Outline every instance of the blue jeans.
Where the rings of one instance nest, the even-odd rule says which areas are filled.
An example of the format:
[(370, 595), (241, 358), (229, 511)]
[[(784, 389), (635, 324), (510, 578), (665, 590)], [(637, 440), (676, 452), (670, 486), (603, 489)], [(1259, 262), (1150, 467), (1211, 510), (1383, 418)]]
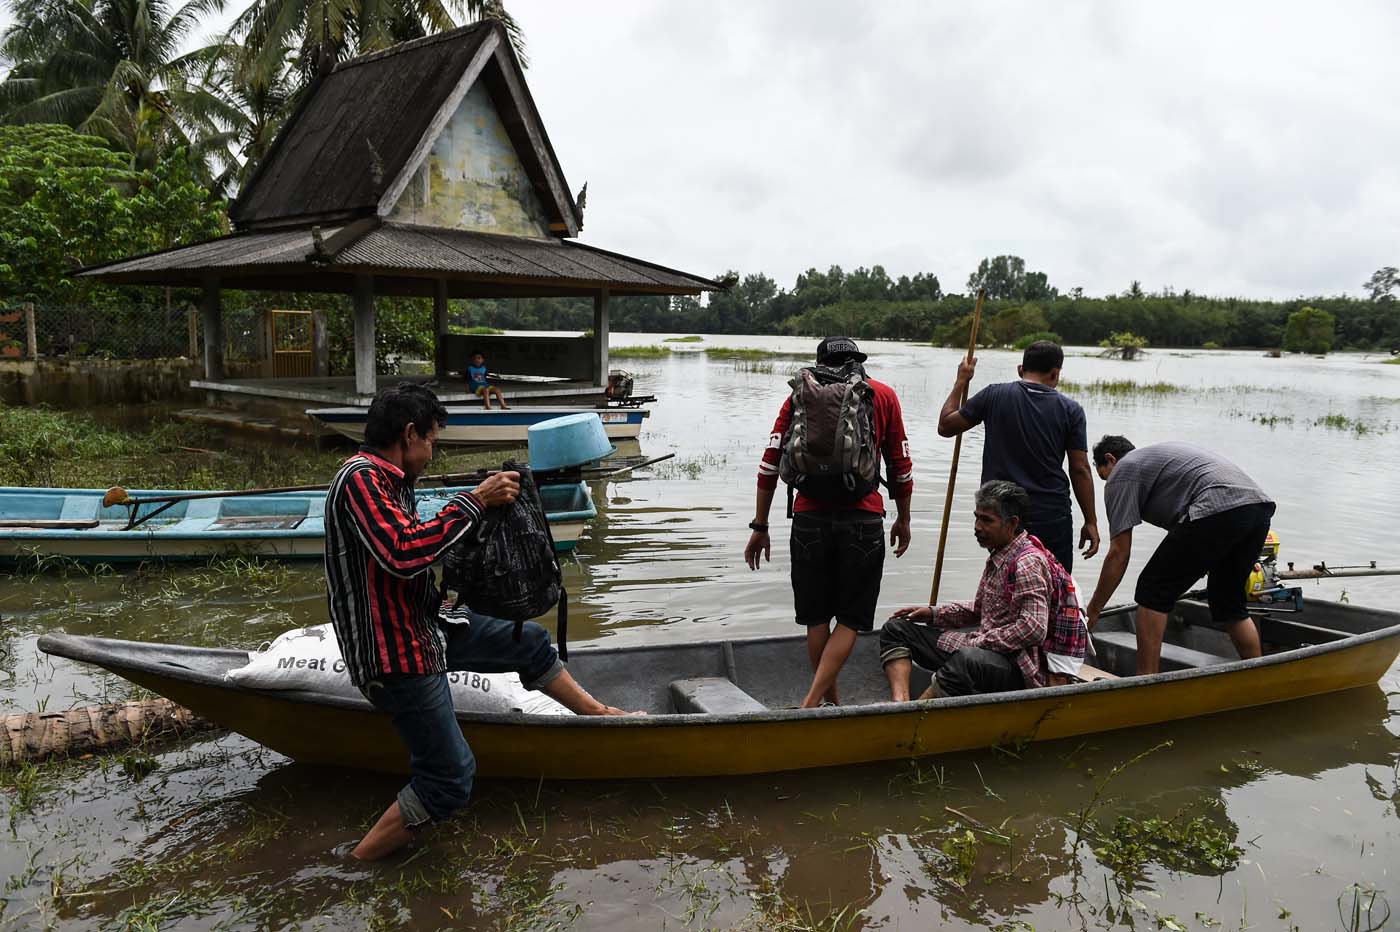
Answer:
[[(360, 688), (376, 709), (390, 716), (394, 728), (409, 751), (412, 778), (397, 797), (405, 824), (411, 829), (430, 821), (443, 821), (468, 802), (476, 769), (475, 759), (458, 723), (445, 673), (425, 675), (384, 674)], [(545, 629), (532, 621), (524, 624), (520, 641), (514, 639), (515, 622), (467, 612), (465, 622), (445, 621), (442, 626), (447, 639), (447, 670), (486, 673), (518, 673), (527, 689), (540, 690), (564, 671)]]

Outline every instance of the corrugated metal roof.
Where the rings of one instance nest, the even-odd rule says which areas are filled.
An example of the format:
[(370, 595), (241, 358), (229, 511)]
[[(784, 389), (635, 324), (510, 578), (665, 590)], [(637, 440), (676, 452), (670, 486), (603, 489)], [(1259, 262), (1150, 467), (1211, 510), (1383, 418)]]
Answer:
[[(230, 288), (256, 288), (264, 280), (278, 283), (270, 287), (287, 288), (296, 278), (306, 278), (309, 290), (321, 290), (327, 278), (344, 278), (361, 272), (389, 278), (424, 280), (428, 288), (434, 278), (480, 285), (474, 292), (486, 294), (493, 284), (509, 286), (512, 293), (536, 285), (554, 294), (562, 288), (584, 291), (608, 288), (620, 294), (676, 294), (720, 290), (714, 280), (570, 241), (515, 237), (403, 224), (387, 223), (372, 229), (327, 260), (312, 260), (315, 244), (310, 228), (239, 233), (213, 241), (128, 259), (86, 270), (81, 274), (114, 283), (189, 286), (209, 277), (219, 278)], [(340, 228), (323, 227), (323, 240), (329, 240)]]

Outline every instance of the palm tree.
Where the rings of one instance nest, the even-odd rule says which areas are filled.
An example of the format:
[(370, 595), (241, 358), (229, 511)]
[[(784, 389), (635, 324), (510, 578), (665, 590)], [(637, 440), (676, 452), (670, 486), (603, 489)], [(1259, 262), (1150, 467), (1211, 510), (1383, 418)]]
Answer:
[(519, 59), (526, 63), (522, 30), (500, 0), (255, 0), (235, 22), (232, 31), (245, 51), (242, 64), (246, 72), (269, 78), (284, 69), (288, 50), (294, 50), (295, 60), (308, 79), (328, 63), (457, 27), (459, 15), (466, 14), (467, 20), (492, 20), (504, 26)]
[(133, 168), (150, 168), (172, 148), (189, 147), (198, 159), (203, 143), (197, 130), (219, 106), (218, 96), (198, 79), (217, 52), (208, 46), (182, 53), (202, 18), (221, 10), (224, 0), (188, 0), (175, 7), (167, 0), (13, 0), (15, 23), (0, 36), (0, 60), (12, 67), (0, 87), (0, 119), (8, 123), (61, 123), (106, 139), (113, 147), (128, 154)]

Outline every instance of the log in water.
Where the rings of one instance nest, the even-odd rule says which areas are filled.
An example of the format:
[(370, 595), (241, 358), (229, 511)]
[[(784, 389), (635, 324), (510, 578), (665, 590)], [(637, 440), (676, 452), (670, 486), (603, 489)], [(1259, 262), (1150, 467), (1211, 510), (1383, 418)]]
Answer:
[(158, 698), (51, 712), (12, 713), (0, 719), (0, 767), (14, 766), (26, 762), (37, 762), (59, 756), (77, 756), (182, 736), (214, 728), (214, 724), (168, 699)]

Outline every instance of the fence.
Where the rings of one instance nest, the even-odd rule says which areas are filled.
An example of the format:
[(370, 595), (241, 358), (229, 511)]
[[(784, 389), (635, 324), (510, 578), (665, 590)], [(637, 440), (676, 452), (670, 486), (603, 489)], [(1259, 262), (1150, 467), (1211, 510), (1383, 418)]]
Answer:
[[(167, 304), (138, 304), (112, 308), (69, 305), (0, 305), (0, 358), (79, 357), (115, 359), (195, 358), (203, 355), (203, 330), (198, 311), (186, 301)], [(231, 361), (262, 359), (265, 339), (259, 310), (233, 307), (224, 309), (225, 358)]]

